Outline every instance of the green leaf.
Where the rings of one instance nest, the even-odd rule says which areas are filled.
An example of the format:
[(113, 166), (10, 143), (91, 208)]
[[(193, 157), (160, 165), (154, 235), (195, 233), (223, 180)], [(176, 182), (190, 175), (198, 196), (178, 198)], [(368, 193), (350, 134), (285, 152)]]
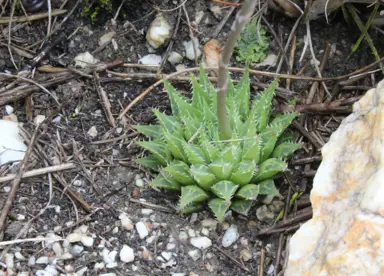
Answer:
[(183, 185), (190, 185), (194, 184), (193, 178), (191, 176), (189, 172), (189, 166), (185, 163), (184, 162), (175, 160), (168, 166), (163, 169), (163, 171), (170, 175), (172, 178), (178, 182)]
[(269, 159), (268, 159), (262, 163), (260, 165), (258, 172), (254, 178), (254, 181), (258, 182), (272, 177), (278, 173), (279, 173), (285, 170), (287, 166), (285, 162), (276, 158), (271, 158)]
[(219, 153), (218, 159), (220, 159), (234, 164), (238, 164), (240, 162), (241, 158), (241, 154), (242, 152), (238, 142), (230, 142), (229, 145), (227, 145), (221, 153)]
[(254, 175), (256, 170), (256, 163), (255, 161), (243, 160), (239, 165), (237, 169), (232, 174), (230, 178), (230, 181), (237, 184), (241, 185), (245, 185), (249, 183)]
[(206, 159), (208, 163), (211, 162), (217, 157), (219, 150), (211, 143), (210, 142), (207, 136), (203, 131), (199, 137), (202, 151), (204, 152)]
[(250, 87), (249, 70), (247, 66), (242, 77), (239, 81), (236, 87), (236, 99), (235, 101), (238, 106), (240, 115), (241, 115), (244, 120), (248, 115), (249, 111), (250, 91)]
[(279, 191), (277, 190), (273, 179), (268, 179), (263, 181), (259, 183), (258, 182), (259, 190), (260, 188), (259, 194), (263, 195), (267, 195), (278, 196), (280, 195)]
[(200, 66), (199, 77), (199, 83), (202, 87), (205, 92), (208, 94), (207, 102), (210, 106), (216, 98), (216, 91), (210, 80), (209, 80), (208, 76), (205, 71), (203, 66), (201, 62)]
[(192, 104), (193, 106), (202, 110), (204, 106), (208, 105), (210, 102), (210, 98), (208, 92), (204, 86), (200, 84), (194, 75), (191, 75), (192, 89), (193, 93), (192, 98)]
[(188, 157), (189, 163), (194, 164), (205, 164), (206, 162), (205, 156), (204, 153), (200, 147), (196, 145), (184, 142), (183, 145), (184, 151)]
[(166, 89), (168, 93), (168, 95), (170, 99), (171, 106), (172, 112), (174, 116), (179, 116), (179, 108), (177, 102), (175, 98), (178, 93), (174, 87), (172, 86), (168, 80), (164, 80), (164, 86)]
[(211, 190), (214, 194), (228, 202), (230, 202), (231, 198), (232, 198), (236, 191), (239, 186), (229, 181), (224, 180), (217, 183), (211, 187)]
[(173, 180), (169, 178), (170, 179), (165, 178), (161, 173), (157, 175), (156, 178), (151, 181), (150, 186), (154, 188), (165, 189), (167, 190), (180, 191), (180, 184)]
[(276, 144), (278, 145), (284, 143), (288, 142), (293, 143), (295, 142), (296, 138), (293, 134), (286, 132), (284, 132), (279, 138)]
[(187, 162), (187, 156), (184, 152), (183, 146), (184, 140), (182, 140), (178, 137), (168, 132), (164, 132), (163, 134), (164, 138), (165, 143), (166, 141), (166, 146), (170, 151), (172, 154), (174, 158)]
[(247, 216), (250, 209), (251, 209), (253, 202), (254, 201), (248, 200), (236, 200), (231, 204), (230, 209), (237, 213), (241, 214), (242, 215)]
[(180, 209), (182, 210), (187, 206), (192, 203), (198, 203), (206, 200), (210, 197), (209, 196), (204, 190), (199, 187), (195, 185), (187, 185), (189, 186), (185, 186), (181, 187), (181, 195), (179, 203), (180, 203)]
[(259, 185), (251, 184), (249, 184), (244, 186), (236, 193), (236, 197), (247, 200), (256, 200), (257, 197), (259, 193)]
[(187, 142), (188, 141), (197, 133), (197, 132), (200, 127), (200, 122), (197, 120), (190, 118), (184, 118), (180, 119), (182, 120), (184, 127), (184, 136)]
[(202, 210), (203, 206), (201, 203), (193, 203), (189, 204), (182, 209), (180, 210), (182, 214), (187, 214), (195, 212)]
[(156, 142), (144, 141), (140, 141), (135, 143), (152, 153), (155, 158), (160, 162), (162, 166), (166, 166), (166, 165), (170, 160), (171, 158), (170, 153), (168, 150), (164, 145), (164, 143)]
[(217, 198), (210, 200), (209, 205), (209, 207), (212, 211), (217, 219), (219, 223), (223, 222), (225, 214), (227, 211), (229, 207), (229, 204), (225, 200)]
[(284, 159), (288, 157), (296, 151), (302, 147), (302, 145), (297, 143), (282, 143), (275, 148), (272, 154), (272, 157), (282, 159)]
[(243, 148), (243, 155), (242, 159), (245, 160), (251, 161), (255, 161), (256, 164), (258, 164), (260, 160), (261, 149), (261, 145), (260, 136), (255, 136), (254, 138), (250, 138), (244, 141)]
[(273, 127), (276, 132), (277, 137), (279, 137), (286, 129), (291, 123), (292, 123), (293, 119), (298, 115), (294, 112), (290, 113), (284, 114), (279, 114), (274, 118), (270, 124), (270, 126), (272, 129)]
[(201, 187), (206, 190), (209, 190), (211, 186), (215, 184), (217, 181), (216, 176), (209, 172), (209, 170), (207, 166), (203, 165), (192, 165), (190, 169), (191, 174), (198, 184)]
[(171, 133), (180, 137), (181, 137), (183, 133), (181, 124), (180, 123), (177, 117), (167, 115), (157, 110), (153, 110), (154, 113), (163, 129), (164, 133), (165, 132)]
[(140, 133), (150, 138), (159, 138), (161, 135), (161, 126), (159, 125), (132, 125), (132, 127), (138, 131)]
[(151, 155), (151, 156), (146, 157), (142, 158), (138, 158), (134, 161), (138, 164), (143, 166), (144, 167), (151, 169), (155, 171), (157, 171), (161, 168), (161, 164), (158, 160), (158, 159)]
[(208, 165), (209, 169), (209, 171), (215, 175), (218, 179), (223, 180), (227, 180), (231, 176), (233, 168), (234, 167), (232, 163), (219, 159), (220, 160), (215, 160), (215, 161)]
[(260, 161), (262, 162), (266, 160), (270, 156), (274, 149), (277, 141), (277, 132), (275, 128), (267, 128), (260, 134), (261, 146), (261, 152)]

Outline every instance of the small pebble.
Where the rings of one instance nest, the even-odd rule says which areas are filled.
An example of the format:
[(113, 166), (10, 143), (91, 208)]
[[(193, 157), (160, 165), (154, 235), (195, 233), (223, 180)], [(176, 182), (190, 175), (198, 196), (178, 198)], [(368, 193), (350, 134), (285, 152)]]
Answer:
[(193, 37), (193, 41), (191, 40), (187, 42), (183, 42), (184, 47), (185, 49), (186, 57), (190, 60), (194, 61), (196, 56), (195, 53), (195, 49), (196, 51), (197, 57), (200, 57), (202, 53), (202, 52), (200, 49), (198, 39), (195, 37)]
[(82, 237), (82, 234), (78, 233), (73, 233), (69, 234), (66, 238), (66, 240), (70, 243), (80, 242)]
[(143, 179), (140, 178), (135, 180), (135, 185), (139, 187), (144, 187), (144, 183)]
[(105, 273), (103, 274), (99, 274), (99, 276), (118, 276), (114, 273)]
[(209, 230), (206, 228), (202, 228), (201, 233), (206, 236), (209, 236)]
[(14, 255), (12, 254), (8, 253), (6, 254), (5, 255), (5, 263), (7, 267), (7, 268), (12, 269), (14, 268)]
[(223, 237), (222, 244), (223, 247), (228, 247), (232, 245), (238, 238), (239, 236), (238, 229), (236, 225), (231, 225), (226, 231)]
[(212, 241), (207, 237), (195, 237), (190, 239), (190, 243), (195, 247), (201, 249), (205, 249), (211, 246), (212, 245)]
[(85, 274), (85, 272), (89, 269), (86, 267), (84, 267), (82, 268), (77, 271), (76, 272), (76, 276), (81, 276)]
[(63, 251), (60, 243), (58, 242), (56, 242), (52, 245), (52, 249), (55, 253), (56, 257), (60, 257), (62, 255)]
[(3, 190), (4, 190), (5, 193), (9, 193), (11, 189), (11, 187), (9, 186), (4, 186)]
[(87, 134), (93, 138), (95, 138), (98, 134), (98, 132), (95, 126), (93, 126), (88, 130)]
[(119, 217), (121, 221), (121, 225), (124, 229), (129, 230), (135, 229), (134, 228), (134, 226), (132, 220), (128, 218), (126, 214), (122, 213)]
[(141, 212), (143, 215), (149, 215), (154, 211), (151, 209), (142, 209)]
[(203, 219), (205, 220), (201, 221), (202, 226), (206, 228), (208, 228), (214, 230), (216, 229), (217, 225), (217, 221), (213, 219)]
[(169, 261), (173, 256), (172, 252), (168, 252), (164, 251), (161, 253), (161, 256), (167, 261)]
[(33, 120), (36, 125), (38, 125), (42, 123), (46, 118), (46, 116), (42, 115), (37, 115)]
[(260, 207), (256, 210), (256, 215), (259, 221), (269, 221), (273, 219), (275, 215), (272, 211), (270, 211), (266, 205), (264, 205)]
[(94, 268), (95, 270), (99, 270), (104, 268), (105, 266), (106, 265), (102, 262), (97, 262), (96, 264), (95, 262)]
[(194, 230), (192, 229), (188, 229), (188, 233), (189, 237), (196, 237), (196, 234)]
[(138, 222), (137, 224), (136, 222), (136, 229), (140, 237), (140, 239), (144, 239), (147, 235), (148, 237), (149, 232), (146, 225), (142, 222)]
[(6, 112), (8, 115), (14, 112), (14, 108), (12, 106), (8, 105), (6, 105), (5, 108)]
[(47, 256), (44, 256), (40, 257), (36, 260), (36, 264), (48, 264), (49, 262), (49, 258)]
[(120, 256), (119, 254), (121, 261), (123, 261), (125, 263), (133, 262), (134, 260), (134, 252), (132, 248), (127, 245), (123, 245), (123, 247), (120, 252)]
[(15, 254), (15, 258), (18, 260), (23, 261), (27, 259), (19, 252), (16, 252)]
[(70, 254), (77, 256), (75, 255), (79, 255), (83, 252), (84, 248), (83, 246), (75, 244), (76, 245), (74, 245), (70, 248), (70, 252), (68, 253), (72, 253)]
[(199, 250), (197, 249), (193, 250), (192, 250), (188, 252), (188, 255), (195, 261), (197, 261), (201, 256), (201, 254)]
[(36, 262), (35, 256), (31, 256), (28, 261), (28, 266), (34, 266)]
[(243, 249), (240, 253), (240, 259), (246, 262), (250, 260), (251, 258), (252, 260), (252, 253), (248, 250), (250, 249)]
[(81, 242), (84, 246), (88, 247), (92, 247), (94, 242), (94, 239), (91, 237), (83, 235), (81, 238)]
[(181, 62), (183, 58), (183, 56), (176, 52), (173, 51), (169, 54), (168, 61), (173, 65), (177, 64)]

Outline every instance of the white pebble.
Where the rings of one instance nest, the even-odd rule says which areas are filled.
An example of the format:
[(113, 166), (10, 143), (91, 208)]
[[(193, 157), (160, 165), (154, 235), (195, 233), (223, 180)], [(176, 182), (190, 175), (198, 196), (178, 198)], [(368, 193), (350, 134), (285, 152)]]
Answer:
[(146, 226), (143, 222), (140, 222), (136, 223), (136, 230), (137, 230), (140, 237), (140, 239), (144, 239), (147, 235), (148, 237), (149, 232)]
[(9, 186), (4, 186), (3, 190), (4, 190), (5, 193), (9, 193), (11, 189), (11, 187)]
[(138, 63), (140, 64), (147, 65), (160, 65), (162, 61), (162, 57), (160, 55), (152, 54), (148, 54), (139, 59)]
[(25, 216), (21, 214), (17, 214), (16, 216), (16, 220), (21, 221), (25, 220)]
[(188, 229), (188, 233), (189, 237), (196, 237), (196, 234), (194, 230), (192, 229)]
[(31, 256), (28, 261), (28, 266), (34, 266), (36, 261), (35, 256)]
[(26, 260), (26, 259), (20, 252), (16, 252), (15, 255), (16, 259), (22, 261)]
[(105, 273), (103, 274), (99, 274), (99, 276), (118, 276), (114, 273)]
[(128, 218), (126, 214), (122, 213), (119, 217), (121, 221), (121, 226), (127, 230), (132, 230), (134, 228), (133, 223), (131, 220), (131, 219)]
[(151, 209), (142, 209), (141, 212), (143, 215), (149, 215), (154, 211)]
[(59, 274), (55, 267), (51, 265), (47, 265), (45, 269), (45, 272), (48, 273), (44, 275), (54, 276), (59, 275)]
[(170, 251), (176, 248), (176, 244), (172, 243), (168, 243), (166, 247), (166, 250)]
[(37, 115), (33, 120), (36, 125), (39, 125), (40, 124), (45, 120), (46, 116), (42, 115)]
[(134, 259), (134, 252), (132, 248), (127, 245), (123, 245), (123, 247), (120, 252), (120, 260), (124, 262), (124, 263), (128, 263), (133, 261)]
[(60, 258), (62, 260), (68, 260), (73, 258), (73, 255), (71, 253), (67, 252), (63, 254), (62, 254)]
[(8, 115), (14, 112), (14, 108), (12, 106), (8, 105), (6, 105), (5, 108), (6, 112)]
[(106, 264), (114, 263), (115, 261), (116, 256), (118, 252), (114, 250), (115, 251), (109, 251), (108, 249), (104, 248), (102, 252), (103, 259)]
[(188, 255), (195, 261), (197, 261), (201, 256), (201, 254), (199, 250), (197, 249), (193, 250), (192, 250), (188, 252)]
[(196, 47), (196, 51), (197, 57), (200, 57), (202, 53), (200, 49), (198, 39), (195, 37), (193, 37), (193, 41), (191, 40), (187, 42), (183, 42), (184, 47), (185, 49), (186, 57), (190, 60), (195, 60), (195, 49)]
[(76, 276), (80, 276), (84, 275), (84, 273), (89, 269), (86, 267), (81, 268), (80, 270), (76, 271)]
[(55, 253), (56, 257), (60, 257), (62, 255), (63, 251), (61, 246), (60, 243), (56, 242), (52, 245), (52, 249)]
[(209, 238), (205, 237), (195, 237), (190, 239), (190, 243), (195, 247), (201, 249), (205, 249), (211, 246), (212, 244), (211, 240)]
[(183, 58), (184, 57), (179, 54), (179, 53), (173, 51), (169, 54), (168, 61), (173, 65), (177, 64), (181, 62)]
[(217, 221), (213, 219), (203, 219), (205, 220), (201, 221), (202, 226), (206, 228), (213, 229), (213, 230), (216, 229), (217, 225)]
[(7, 268), (12, 269), (14, 268), (14, 255), (12, 254), (7, 253), (5, 256), (5, 263), (7, 267)]
[(88, 247), (92, 247), (94, 242), (94, 239), (91, 237), (83, 235), (81, 238), (81, 242), (84, 246)]
[(102, 262), (97, 262), (96, 264), (95, 262), (94, 268), (95, 270), (99, 270), (104, 268), (105, 266), (106, 265)]
[(81, 239), (83, 235), (79, 233), (73, 233), (69, 234), (66, 238), (66, 239), (69, 243), (73, 243), (81, 241)]
[(201, 233), (206, 236), (209, 236), (209, 230), (206, 228), (202, 228)]
[(70, 248), (70, 253), (74, 255), (78, 255), (82, 253), (84, 249), (84, 247), (80, 245), (75, 244), (75, 245)]
[(171, 276), (184, 276), (187, 274), (183, 273), (171, 273)]
[(135, 180), (135, 185), (139, 187), (144, 187), (144, 183), (143, 179), (140, 178)]
[(87, 134), (93, 138), (95, 138), (98, 134), (98, 132), (95, 126), (93, 126), (88, 130)]
[(40, 257), (36, 260), (36, 264), (48, 264), (49, 262), (49, 258), (47, 256), (44, 256)]
[(161, 253), (161, 256), (167, 261), (169, 261), (172, 257), (173, 256), (172, 252), (168, 252), (164, 251)]
[(239, 236), (238, 229), (236, 225), (231, 225), (226, 231), (223, 237), (222, 244), (223, 247), (228, 247), (232, 245), (238, 238)]

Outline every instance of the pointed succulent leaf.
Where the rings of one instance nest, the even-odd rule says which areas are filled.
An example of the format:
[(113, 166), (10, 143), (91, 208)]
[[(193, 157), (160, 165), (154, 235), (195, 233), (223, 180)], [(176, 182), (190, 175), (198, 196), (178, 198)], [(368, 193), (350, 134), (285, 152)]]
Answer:
[(180, 191), (180, 184), (177, 182), (169, 178), (166, 178), (160, 173), (151, 181), (150, 186), (154, 188), (165, 189), (167, 190)]
[(254, 201), (248, 200), (236, 200), (231, 204), (230, 209), (242, 215), (247, 216), (249, 211), (251, 208)]
[(225, 214), (227, 211), (229, 207), (229, 204), (225, 200), (217, 198), (215, 198), (209, 201), (209, 207), (212, 211), (217, 219), (219, 223), (223, 222)]
[(169, 165), (163, 169), (163, 170), (165, 174), (169, 174), (171, 177), (182, 185), (190, 185), (194, 184), (193, 178), (191, 176), (189, 172), (189, 166), (185, 163), (181, 161), (175, 160)]
[(197, 145), (191, 144), (184, 142), (183, 145), (184, 151), (186, 154), (190, 164), (205, 164), (206, 162), (205, 156), (201, 148)]
[(235, 97), (236, 93), (234, 84), (233, 83), (232, 79), (230, 75), (230, 72), (228, 72), (228, 79), (227, 88), (226, 101), (227, 105), (231, 106), (236, 100)]
[(287, 166), (285, 162), (276, 158), (272, 158), (268, 159), (262, 163), (261, 163), (258, 171), (256, 175), (253, 180), (257, 182), (270, 178), (279, 173), (285, 170)]
[(138, 158), (135, 160), (137, 164), (141, 165), (144, 167), (157, 171), (161, 168), (161, 164), (158, 159), (151, 155), (143, 158)]
[(196, 212), (202, 210), (203, 206), (203, 204), (199, 203), (191, 203), (189, 204), (182, 209), (180, 210), (182, 214), (188, 214)]
[(247, 200), (256, 200), (257, 197), (259, 193), (259, 185), (251, 184), (249, 184), (244, 186), (236, 193), (236, 197)]
[(165, 132), (173, 133), (174, 135), (178, 135), (178, 136), (182, 134), (182, 127), (177, 117), (167, 115), (157, 110), (153, 110), (154, 113), (160, 123), (161, 126)]
[(250, 91), (250, 87), (249, 72), (248, 68), (246, 68), (243, 75), (236, 86), (236, 102), (239, 108), (239, 112), (243, 119), (247, 117), (249, 112)]
[(161, 135), (161, 126), (159, 125), (132, 125), (132, 127), (138, 131), (140, 133), (150, 138), (159, 138)]
[(221, 159), (218, 159), (208, 165), (209, 169), (209, 171), (215, 175), (218, 179), (223, 180), (227, 180), (231, 176), (234, 165), (232, 163), (225, 161)]
[(234, 164), (238, 164), (240, 162), (241, 156), (241, 147), (240, 147), (238, 142), (230, 142), (219, 155), (218, 159), (220, 159)]
[(208, 91), (206, 90), (204, 86), (200, 84), (194, 75), (191, 75), (192, 89), (193, 93), (192, 98), (192, 105), (197, 108), (202, 109), (205, 103), (206, 104), (208, 105), (210, 102)]
[(277, 130), (277, 136), (279, 137), (284, 131), (291, 123), (292, 123), (293, 119), (298, 115), (294, 112), (290, 113), (284, 114), (279, 114), (274, 118), (270, 124), (270, 127), (275, 127)]
[(286, 142), (288, 143), (283, 143), (277, 146), (272, 153), (272, 157), (282, 159), (284, 159), (288, 157), (296, 151), (302, 147), (302, 145), (297, 143), (292, 143)]
[(217, 183), (211, 187), (211, 191), (216, 195), (222, 199), (223, 199), (228, 202), (230, 202), (231, 198), (232, 198), (236, 191), (239, 186), (234, 184), (233, 182), (224, 180)]
[(184, 140), (182, 140), (178, 137), (168, 132), (164, 132), (163, 135), (165, 143), (166, 141), (166, 146), (170, 151), (175, 159), (181, 160), (185, 162), (187, 162), (187, 156), (184, 151), (183, 146)]
[(208, 100), (209, 98), (208, 104), (212, 104), (213, 100), (216, 99), (215, 95), (216, 91), (208, 77), (208, 76), (205, 71), (202, 64), (200, 65), (199, 78), (199, 84), (203, 87), (204, 91), (208, 94)]
[(200, 127), (200, 123), (199, 121), (192, 118), (187, 118), (187, 117), (181, 119), (183, 123), (184, 127), (184, 136), (187, 141), (188, 141), (196, 134)]
[(260, 160), (261, 150), (261, 145), (260, 136), (258, 135), (251, 138), (247, 138), (244, 142), (243, 147), (243, 155), (242, 159), (244, 160), (255, 161), (256, 164), (258, 164)]
[(219, 151), (208, 139), (206, 134), (203, 131), (200, 136), (200, 142), (201, 148), (205, 155), (206, 159), (208, 163), (213, 161), (217, 156)]
[(237, 169), (233, 172), (230, 178), (230, 182), (231, 180), (232, 182), (240, 185), (244, 185), (249, 184), (256, 171), (256, 162), (253, 160), (243, 160), (239, 165)]
[(176, 89), (172, 86), (168, 80), (165, 80), (164, 82), (164, 86), (166, 89), (170, 100), (172, 112), (174, 116), (179, 116), (179, 108), (176, 99), (176, 97), (178, 93)]
[(283, 132), (285, 133), (281, 134), (277, 142), (277, 145), (288, 142), (293, 143), (295, 142), (296, 138), (293, 134), (287, 132)]
[(199, 187), (195, 185), (187, 185), (189, 186), (185, 186), (181, 187), (181, 195), (179, 203), (180, 205), (180, 209), (182, 210), (187, 206), (192, 203), (198, 203), (206, 200), (210, 197), (209, 196), (204, 190)]
[(191, 174), (198, 184), (201, 187), (206, 190), (209, 190), (211, 186), (215, 184), (217, 181), (216, 176), (209, 172), (208, 167), (204, 165), (192, 165), (190, 169)]
[(162, 166), (166, 166), (167, 162), (171, 160), (170, 152), (168, 150), (164, 145), (164, 143), (158, 142), (142, 141), (140, 141), (135, 143), (152, 153), (155, 158), (160, 162)]
[(279, 191), (277, 190), (273, 179), (267, 179), (258, 183), (259, 189), (260, 189), (259, 194), (263, 195), (267, 195), (278, 196), (280, 195)]
[(271, 127), (264, 130), (260, 135), (261, 144), (260, 161), (262, 162), (264, 161), (270, 156), (274, 149), (277, 141), (277, 134), (275, 128)]

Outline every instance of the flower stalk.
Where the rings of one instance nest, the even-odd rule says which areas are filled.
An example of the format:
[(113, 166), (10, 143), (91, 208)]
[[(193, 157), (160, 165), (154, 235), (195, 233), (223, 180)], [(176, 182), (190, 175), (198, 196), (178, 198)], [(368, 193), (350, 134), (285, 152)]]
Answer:
[(245, 25), (248, 21), (252, 15), (255, 7), (258, 0), (246, 0), (243, 5), (241, 9), (237, 14), (234, 22), (228, 35), (228, 39), (226, 44), (220, 56), (219, 65), (218, 81), (217, 102), (217, 111), (220, 135), (220, 138), (226, 140), (232, 138), (232, 132), (228, 118), (226, 107), (226, 95), (228, 88), (228, 71), (227, 69), (237, 40)]

